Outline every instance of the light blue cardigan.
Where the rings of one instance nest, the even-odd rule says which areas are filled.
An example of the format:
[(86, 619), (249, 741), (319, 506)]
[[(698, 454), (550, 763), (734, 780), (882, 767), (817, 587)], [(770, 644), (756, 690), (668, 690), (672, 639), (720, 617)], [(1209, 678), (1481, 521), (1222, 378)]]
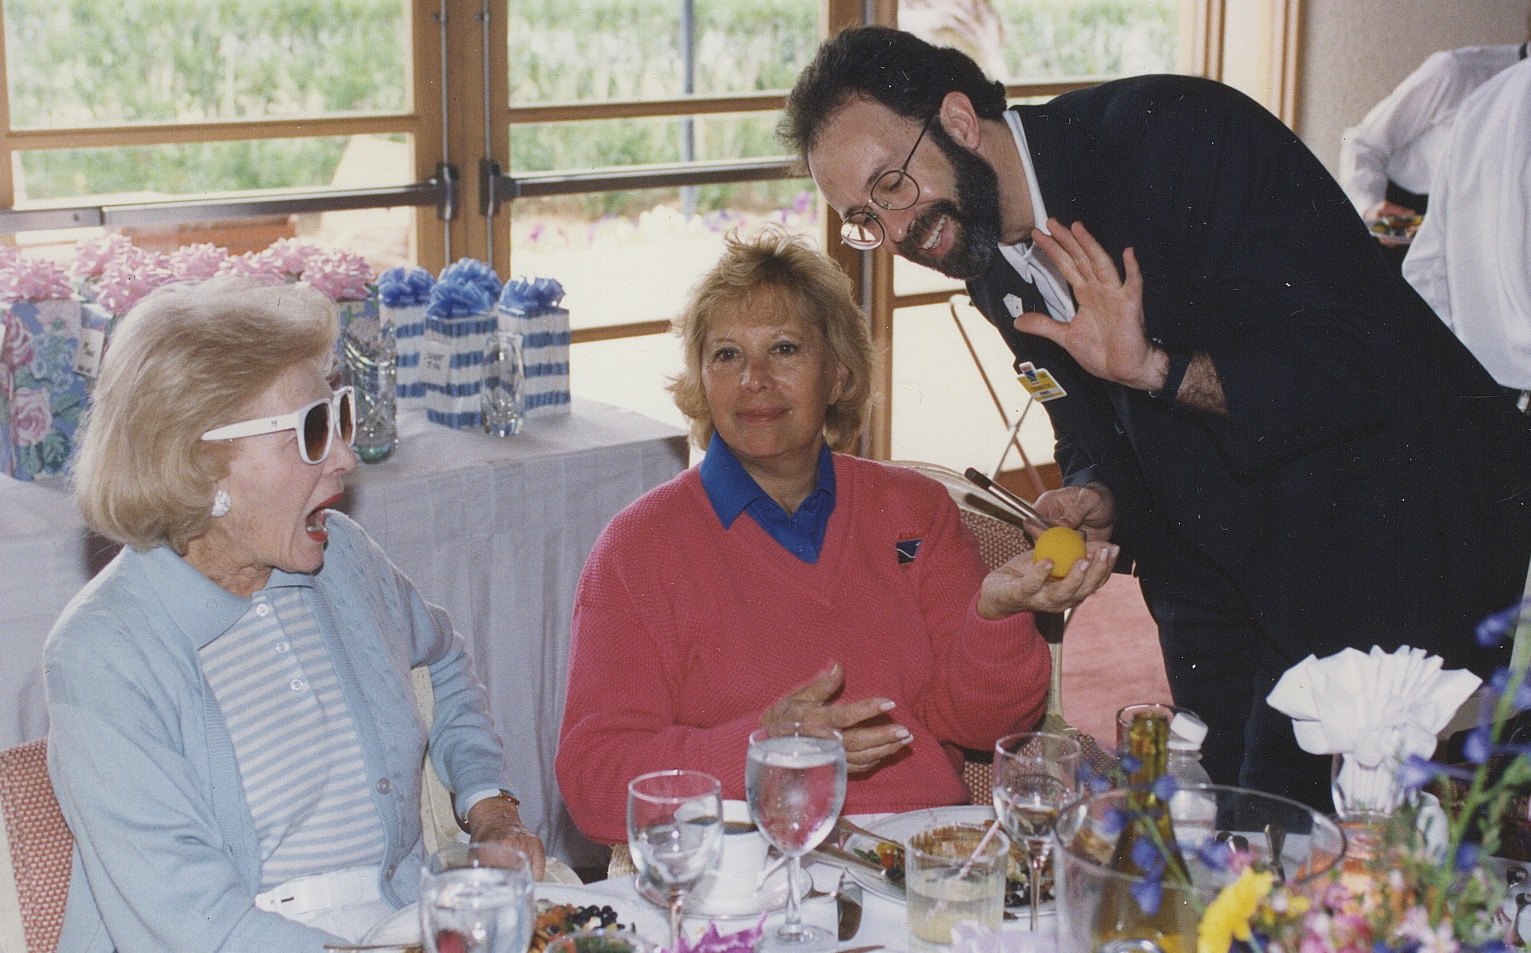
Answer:
[[(206, 951), (318, 952), (336, 938), (252, 906), (261, 880), (257, 839), (224, 719), (199, 665), (198, 650), (233, 626), (250, 603), (221, 589), (164, 546), (144, 553), (126, 548), (72, 600), (51, 633), (44, 651), (50, 727), (48, 758), (54, 788), (75, 840), (72, 876), (59, 953)], [(315, 615), (356, 726), (385, 840), (385, 859), (379, 870), (384, 897), (397, 908), (416, 898), (421, 857), (419, 795), (426, 730), (417, 712), (408, 672), (416, 665), (429, 664), (435, 691), (434, 725), (429, 737), (432, 762), (451, 790), (468, 792), (509, 786), (503, 749), (463, 642), (442, 610), (428, 604), (355, 522), (332, 512), (324, 566), (311, 576), (273, 572), (269, 585), (312, 586)]]

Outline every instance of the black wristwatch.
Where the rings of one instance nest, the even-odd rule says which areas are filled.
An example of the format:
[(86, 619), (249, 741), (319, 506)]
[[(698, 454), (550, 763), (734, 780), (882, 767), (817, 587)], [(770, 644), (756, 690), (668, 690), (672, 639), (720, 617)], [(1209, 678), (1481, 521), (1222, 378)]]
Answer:
[(1168, 365), (1164, 382), (1160, 388), (1147, 392), (1150, 397), (1157, 400), (1173, 401), (1177, 395), (1187, 373), (1191, 360), (1190, 356), (1180, 352), (1166, 350)]

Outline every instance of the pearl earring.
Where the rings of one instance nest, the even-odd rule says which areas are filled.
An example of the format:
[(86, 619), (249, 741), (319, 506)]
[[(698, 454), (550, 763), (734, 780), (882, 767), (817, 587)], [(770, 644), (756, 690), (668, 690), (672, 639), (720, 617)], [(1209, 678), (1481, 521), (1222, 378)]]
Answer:
[(221, 488), (215, 491), (213, 505), (211, 511), (211, 516), (216, 518), (225, 516), (231, 510), (232, 500), (229, 494)]

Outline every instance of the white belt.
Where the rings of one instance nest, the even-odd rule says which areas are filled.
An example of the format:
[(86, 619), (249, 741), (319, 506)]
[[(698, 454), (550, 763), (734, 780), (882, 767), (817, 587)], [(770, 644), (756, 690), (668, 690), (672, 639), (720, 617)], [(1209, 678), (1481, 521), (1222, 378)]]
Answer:
[(314, 912), (332, 910), (349, 905), (381, 899), (378, 867), (371, 866), (350, 868), (332, 872), (296, 878), (255, 896), (255, 905), (261, 910), (279, 913), (290, 918), (302, 916)]

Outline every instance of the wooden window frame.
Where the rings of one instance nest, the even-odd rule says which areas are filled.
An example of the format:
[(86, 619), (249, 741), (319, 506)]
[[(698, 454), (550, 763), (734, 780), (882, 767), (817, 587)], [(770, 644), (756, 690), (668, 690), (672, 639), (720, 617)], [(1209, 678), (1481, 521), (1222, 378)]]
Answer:
[[(458, 257), (477, 257), (507, 275), (511, 268), (510, 209), (506, 198), (698, 181), (756, 181), (792, 175), (790, 157), (509, 176), (509, 149), (514, 127), (535, 123), (623, 118), (741, 114), (782, 108), (783, 92), (599, 102), (512, 104), (509, 100), (506, 0), (407, 0), (409, 109), (402, 112), (299, 119), (11, 130), (8, 85), (0, 89), (0, 231), (105, 224), (139, 215), (186, 221), (218, 214), (231, 218), (254, 207), (282, 207), (283, 201), (342, 208), (395, 204), (418, 206), (413, 257), (423, 267), (436, 272)], [(67, 148), (106, 148), (278, 138), (405, 134), (413, 145), (415, 182), (390, 190), (289, 190), (230, 194), (107, 209), (38, 202), (16, 209), (12, 157), (20, 151)], [(1270, 26), (1264, 49), (1255, 51), (1269, 67), (1262, 88), (1247, 90), (1290, 125), (1296, 118), (1300, 0), (1182, 0), (1181, 70), (1222, 80), (1229, 3), (1254, 4)], [(951, 290), (904, 295), (894, 294), (892, 256), (886, 248), (864, 254), (839, 243), (837, 225), (824, 215), (823, 245), (851, 276), (868, 314), (874, 348), (873, 403), (863, 453), (885, 459), (891, 450), (892, 317), (896, 309), (945, 302)], [(897, 0), (821, 0), (822, 35), (859, 23), (897, 24)], [(668, 322), (646, 321), (577, 330), (575, 344), (663, 333)], [(1010, 97), (1049, 96), (1094, 84), (1095, 78), (1008, 85)], [(4, 38), (0, 31), (0, 76), (5, 75)]]

